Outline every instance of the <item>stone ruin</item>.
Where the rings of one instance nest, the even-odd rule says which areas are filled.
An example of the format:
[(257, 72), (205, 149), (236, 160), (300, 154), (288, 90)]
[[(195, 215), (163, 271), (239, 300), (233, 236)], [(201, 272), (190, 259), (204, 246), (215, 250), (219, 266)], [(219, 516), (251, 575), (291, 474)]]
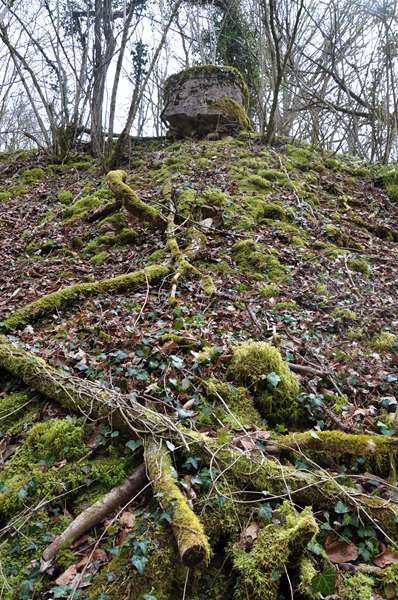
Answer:
[(246, 110), (248, 106), (249, 98), (247, 85), (238, 70), (232, 67), (222, 67), (214, 65), (203, 65), (186, 69), (169, 77), (166, 81), (164, 87), (164, 107), (162, 113), (162, 119), (169, 128), (168, 133), (169, 137), (202, 137), (212, 134), (230, 135), (240, 130), (251, 130), (251, 125)]

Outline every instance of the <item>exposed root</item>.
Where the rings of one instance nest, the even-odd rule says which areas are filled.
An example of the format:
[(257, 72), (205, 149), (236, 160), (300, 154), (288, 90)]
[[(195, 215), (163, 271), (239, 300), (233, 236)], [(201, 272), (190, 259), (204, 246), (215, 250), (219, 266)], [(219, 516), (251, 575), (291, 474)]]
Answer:
[(42, 297), (17, 310), (2, 323), (6, 331), (12, 331), (20, 328), (29, 322), (47, 314), (51, 314), (60, 308), (77, 300), (82, 297), (93, 296), (106, 292), (118, 292), (133, 289), (138, 286), (147, 282), (151, 282), (166, 276), (170, 272), (170, 267), (163, 265), (151, 265), (141, 270), (94, 282), (75, 284), (58, 290)]
[(132, 189), (126, 184), (127, 174), (124, 170), (115, 170), (109, 172), (106, 178), (109, 187), (117, 199), (125, 209), (139, 219), (150, 223), (157, 228), (164, 230), (166, 227), (166, 222), (161, 215), (159, 211), (141, 201)]
[(49, 546), (43, 551), (43, 561), (51, 561), (57, 554), (60, 549), (67, 547), (87, 531), (93, 528), (99, 523), (109, 514), (126, 503), (132, 498), (138, 495), (145, 486), (146, 478), (146, 474), (144, 465), (140, 465), (122, 484), (112, 489), (101, 499), (96, 502), (77, 516), (61, 534), (55, 538)]
[(185, 497), (177, 486), (173, 473), (174, 469), (168, 452), (162, 440), (157, 440), (148, 437), (145, 442), (145, 461), (147, 466), (148, 474), (157, 498), (164, 511), (170, 515), (173, 530), (178, 547), (181, 560), (186, 566), (192, 567), (203, 561), (209, 562), (211, 550), (202, 525), (198, 518), (189, 506)]
[(194, 228), (190, 230), (190, 243), (182, 252), (175, 236), (175, 224), (174, 220), (175, 212), (174, 208), (171, 203), (167, 228), (167, 247), (170, 253), (176, 269), (173, 277), (169, 300), (171, 304), (176, 304), (176, 294), (178, 282), (180, 278), (189, 272), (199, 275), (202, 284), (202, 288), (206, 294), (210, 296), (215, 293), (215, 285), (210, 275), (205, 275), (196, 267), (191, 263), (202, 250), (206, 240), (202, 233)]

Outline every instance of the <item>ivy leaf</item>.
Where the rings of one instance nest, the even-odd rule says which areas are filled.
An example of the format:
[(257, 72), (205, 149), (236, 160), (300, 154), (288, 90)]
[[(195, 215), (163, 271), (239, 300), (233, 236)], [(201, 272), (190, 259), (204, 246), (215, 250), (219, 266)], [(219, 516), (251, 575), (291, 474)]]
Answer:
[(171, 355), (170, 358), (173, 366), (177, 369), (182, 369), (184, 366), (184, 360), (180, 357), (175, 355)]
[(334, 509), (337, 514), (343, 514), (349, 512), (349, 509), (343, 502), (339, 501), (336, 504)]
[(68, 593), (70, 591), (70, 587), (68, 586), (57, 586), (53, 588), (50, 591), (53, 595), (54, 598), (63, 598), (67, 592)]
[(162, 521), (167, 521), (170, 525), (172, 522), (171, 513), (164, 511), (160, 514), (159, 520)]
[(131, 559), (131, 563), (136, 569), (139, 573), (141, 575), (143, 575), (148, 559), (144, 556), (140, 556), (134, 555)]
[(258, 514), (261, 519), (265, 521), (269, 521), (272, 519), (272, 515), (273, 511), (271, 505), (268, 503), (263, 503), (259, 509)]
[(130, 440), (125, 444), (127, 448), (134, 452), (137, 448), (141, 447), (143, 444), (142, 440)]
[(274, 372), (272, 372), (268, 374), (266, 378), (267, 383), (272, 387), (270, 388), (276, 388), (280, 382), (281, 381), (281, 377), (276, 373)]
[(328, 568), (320, 574), (315, 576), (312, 580), (311, 585), (311, 590), (315, 593), (319, 593), (324, 596), (328, 596), (334, 593), (336, 585), (337, 575), (336, 570), (332, 568)]

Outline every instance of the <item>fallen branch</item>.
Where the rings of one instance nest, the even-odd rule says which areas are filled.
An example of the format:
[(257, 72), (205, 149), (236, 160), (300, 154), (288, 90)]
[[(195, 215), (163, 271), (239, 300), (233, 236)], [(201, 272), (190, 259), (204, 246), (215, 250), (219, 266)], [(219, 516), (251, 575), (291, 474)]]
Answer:
[(308, 432), (295, 432), (271, 441), (280, 448), (281, 456), (293, 461), (297, 459), (298, 454), (307, 454), (322, 466), (335, 467), (345, 461), (350, 457), (356, 460), (359, 456), (367, 459), (368, 469), (370, 465), (374, 469), (374, 473), (388, 475), (391, 469), (393, 469), (398, 456), (398, 438), (389, 437), (380, 435), (353, 434), (340, 431), (328, 431)]
[(178, 487), (174, 476), (172, 463), (168, 452), (162, 440), (156, 440), (148, 437), (145, 442), (145, 450), (144, 454), (149, 478), (152, 480), (152, 484), (156, 497), (164, 511), (170, 515), (173, 531), (178, 547), (181, 560), (186, 566), (192, 567), (203, 561), (209, 562), (211, 549), (203, 527), (198, 518), (189, 506), (186, 498)]
[(44, 551), (42, 557), (44, 561), (51, 561), (57, 554), (60, 549), (70, 546), (78, 538), (101, 522), (105, 517), (130, 500), (139, 494), (145, 486), (146, 480), (146, 475), (145, 466), (142, 464), (120, 485), (112, 489), (101, 499), (96, 502), (81, 513), (75, 518), (61, 534), (56, 537), (53, 541)]
[(141, 270), (94, 282), (80, 283), (65, 287), (44, 296), (18, 309), (9, 317), (3, 323), (3, 328), (7, 331), (13, 331), (23, 326), (27, 323), (44, 315), (53, 313), (58, 309), (82, 297), (92, 296), (108, 292), (118, 292), (133, 289), (138, 286), (164, 277), (170, 272), (170, 267), (166, 265), (151, 265)]

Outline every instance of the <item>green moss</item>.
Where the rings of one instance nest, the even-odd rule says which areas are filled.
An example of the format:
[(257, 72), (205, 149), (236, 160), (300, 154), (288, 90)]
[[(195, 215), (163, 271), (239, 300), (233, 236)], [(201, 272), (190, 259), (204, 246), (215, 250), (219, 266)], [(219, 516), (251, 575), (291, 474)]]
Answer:
[(34, 184), (42, 180), (45, 176), (45, 172), (42, 168), (38, 167), (34, 167), (36, 168), (27, 169), (22, 172), (19, 177), (23, 183), (28, 184)]
[(232, 252), (235, 260), (242, 269), (249, 272), (257, 272), (260, 270), (264, 269), (267, 260), (265, 254), (259, 251), (259, 248), (254, 239), (245, 239), (234, 243), (232, 247)]
[(258, 292), (262, 297), (267, 298), (271, 298), (279, 296), (281, 292), (277, 286), (273, 284), (270, 284), (259, 288)]
[(228, 120), (228, 124), (238, 124), (242, 129), (250, 131), (253, 130), (250, 121), (249, 117), (243, 105), (231, 97), (225, 96), (221, 98), (213, 101), (207, 101), (213, 107), (220, 109)]
[(72, 201), (74, 197), (73, 193), (67, 190), (60, 190), (57, 195), (58, 200), (62, 203), (65, 204), (70, 204)]
[(369, 274), (370, 268), (368, 261), (364, 258), (354, 258), (356, 259), (349, 260), (348, 263), (349, 267), (353, 270), (357, 272), (361, 273), (365, 275)]
[(31, 417), (36, 414), (39, 407), (38, 401), (35, 401), (26, 394), (24, 393), (12, 393), (0, 398), (0, 432), (16, 435), (20, 434), (23, 429), (30, 423)]
[(229, 373), (237, 382), (248, 386), (254, 396), (257, 408), (271, 423), (293, 423), (297, 421), (300, 415), (300, 407), (296, 398), (300, 389), (299, 383), (296, 377), (290, 370), (287, 363), (283, 360), (279, 350), (266, 342), (247, 341), (233, 348)]
[(383, 570), (382, 577), (383, 590), (386, 598), (391, 599), (397, 597), (396, 591), (398, 587), (398, 563), (394, 563)]
[(371, 349), (378, 351), (388, 351), (393, 349), (397, 347), (397, 336), (392, 333), (388, 331), (383, 331), (374, 336), (371, 341), (370, 344)]
[(165, 257), (165, 251), (163, 248), (155, 251), (149, 255), (147, 260), (148, 264), (151, 264), (158, 263), (164, 259)]
[(32, 426), (26, 438), (26, 447), (31, 449), (36, 458), (43, 460), (51, 458), (59, 461), (65, 459), (71, 461), (80, 458), (86, 454), (88, 449), (83, 442), (83, 428), (67, 419), (53, 419), (38, 423)]
[(284, 280), (286, 276), (286, 271), (285, 269), (276, 256), (267, 255), (265, 260), (266, 266), (266, 275), (269, 281), (274, 283), (278, 283)]
[(357, 320), (357, 316), (355, 312), (347, 308), (341, 307), (337, 307), (332, 311), (331, 316), (334, 318), (338, 320)]
[(393, 165), (384, 165), (375, 169), (375, 175), (377, 180), (381, 183), (387, 194), (392, 200), (398, 200), (398, 170), (397, 166)]
[(253, 548), (249, 551), (235, 547), (232, 552), (234, 568), (238, 571), (239, 575), (234, 598), (239, 599), (247, 597), (253, 600), (278, 600), (281, 580), (285, 573), (285, 568), (296, 570), (305, 550), (306, 546), (318, 532), (318, 527), (309, 507), (304, 509), (301, 513), (296, 512), (290, 504), (286, 502), (279, 509), (280, 523), (267, 525), (260, 530)]
[(320, 172), (324, 170), (324, 167), (322, 162), (318, 157), (314, 149), (310, 147), (301, 147), (289, 144), (286, 147), (286, 152), (290, 162), (293, 167), (303, 171), (315, 170)]
[[(370, 469), (379, 476), (388, 476), (396, 461), (398, 450), (391, 438), (381, 435), (351, 434), (339, 431), (319, 431), (315, 438), (310, 431), (304, 432), (295, 432), (281, 438), (282, 448), (291, 448), (294, 452), (288, 453), (292, 459), (298, 446), (302, 451), (322, 466), (337, 467), (344, 465), (348, 468), (356, 466), (358, 457), (366, 460), (363, 464), (363, 469)], [(347, 403), (347, 397), (325, 396), (325, 402), (334, 401), (338, 411), (343, 409)]]
[(275, 202), (271, 202), (264, 205), (261, 211), (261, 217), (267, 219), (284, 221), (286, 218), (286, 212), (284, 208), (279, 204)]
[(116, 244), (117, 239), (115, 235), (105, 234), (91, 240), (85, 247), (86, 251), (91, 252), (95, 252), (99, 248), (106, 247), (110, 247)]
[(10, 191), (0, 191), (0, 202), (8, 200), (12, 197), (12, 195)]
[(212, 296), (216, 293), (217, 289), (214, 282), (213, 278), (208, 274), (206, 274), (201, 276), (201, 286), (206, 295), (211, 296)]
[(96, 265), (94, 266), (99, 266), (106, 262), (106, 261), (108, 257), (108, 252), (106, 251), (101, 251), (90, 259), (91, 264)]
[(282, 302), (278, 302), (273, 306), (273, 310), (277, 312), (283, 312), (287, 311), (289, 312), (293, 312), (297, 311), (299, 307), (298, 306), (296, 302), (292, 301), (286, 301)]
[(258, 175), (252, 174), (254, 175), (248, 175), (243, 181), (243, 185), (239, 186), (243, 189), (268, 190), (272, 189), (271, 188), (270, 181)]
[(229, 200), (230, 202), (230, 197), (228, 193), (222, 191), (216, 188), (207, 188), (203, 193), (203, 198), (213, 206), (223, 207)]
[(209, 396), (214, 401), (212, 409), (214, 416), (225, 425), (235, 429), (244, 426), (256, 425), (262, 427), (262, 420), (254, 405), (253, 399), (246, 389), (242, 387), (237, 387), (231, 384), (220, 381), (215, 378), (211, 378), (204, 383)]
[(358, 572), (353, 575), (344, 575), (340, 588), (340, 592), (341, 600), (371, 600), (373, 597), (374, 580), (370, 577), (362, 573)]
[(69, 207), (64, 210), (63, 215), (63, 219), (76, 218), (82, 218), (94, 209), (102, 207), (106, 201), (112, 197), (111, 193), (108, 189), (102, 188), (91, 194), (84, 195)]
[(130, 228), (123, 228), (121, 232), (118, 234), (117, 239), (117, 244), (124, 245), (130, 245), (135, 243), (137, 239), (138, 234), (137, 233), (134, 229)]

